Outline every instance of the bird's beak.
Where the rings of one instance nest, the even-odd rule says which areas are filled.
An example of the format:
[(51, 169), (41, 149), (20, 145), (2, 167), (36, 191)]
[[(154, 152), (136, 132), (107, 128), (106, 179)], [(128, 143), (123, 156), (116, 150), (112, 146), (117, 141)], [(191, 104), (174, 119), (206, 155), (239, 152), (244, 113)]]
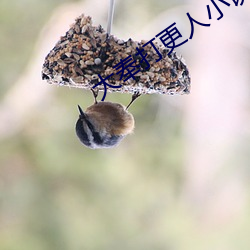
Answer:
[(79, 105), (78, 104), (78, 109), (80, 114), (80, 118), (86, 118), (85, 114)]

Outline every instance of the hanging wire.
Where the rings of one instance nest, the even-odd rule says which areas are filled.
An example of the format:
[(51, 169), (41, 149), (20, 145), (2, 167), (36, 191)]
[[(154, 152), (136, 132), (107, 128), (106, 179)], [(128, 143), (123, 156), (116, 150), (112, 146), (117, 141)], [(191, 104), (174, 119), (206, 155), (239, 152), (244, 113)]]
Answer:
[(113, 20), (114, 10), (115, 4), (115, 0), (110, 0), (110, 5), (108, 15), (108, 21), (107, 28), (107, 32), (110, 36), (111, 33)]

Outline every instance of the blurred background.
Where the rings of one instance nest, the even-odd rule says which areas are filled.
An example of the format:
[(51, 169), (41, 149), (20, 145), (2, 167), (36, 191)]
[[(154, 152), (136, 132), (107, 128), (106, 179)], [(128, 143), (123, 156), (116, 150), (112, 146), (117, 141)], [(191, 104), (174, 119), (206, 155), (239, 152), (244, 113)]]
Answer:
[[(82, 13), (92, 16), (94, 24), (106, 27), (109, 0), (72, 1), (68, 0), (1, 0), (0, 5), (0, 194), (0, 250), (108, 250), (113, 249), (128, 250), (223, 250), (250, 250), (250, 92), (249, 88), (250, 72), (250, 4), (248, 0), (238, 7), (230, 0), (230, 7), (216, 1), (224, 15), (218, 22), (219, 13), (210, 1), (116, 0), (113, 34), (122, 39), (132, 38), (136, 40), (150, 39), (174, 22), (185, 39), (189, 38), (191, 27), (186, 12), (201, 23), (211, 23), (210, 28), (194, 24), (194, 35), (192, 40), (177, 49), (177, 53), (183, 55), (191, 73), (192, 81), (191, 94), (186, 96), (171, 96), (149, 95), (140, 97), (130, 109), (136, 120), (135, 134), (129, 136), (115, 149), (91, 150), (82, 146), (75, 135), (74, 126), (78, 117), (77, 104), (85, 108), (94, 102), (90, 91), (49, 85), (41, 80), (41, 70), (44, 58), (78, 15)], [(124, 94), (108, 94), (107, 100), (127, 104), (132, 96)], [(209, 20), (206, 5), (210, 5), (212, 19)]]

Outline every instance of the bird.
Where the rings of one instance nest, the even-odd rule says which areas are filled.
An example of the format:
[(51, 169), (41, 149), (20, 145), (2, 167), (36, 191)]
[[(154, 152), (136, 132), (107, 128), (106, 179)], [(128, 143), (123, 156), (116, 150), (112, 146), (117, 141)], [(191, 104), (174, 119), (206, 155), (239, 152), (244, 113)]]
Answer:
[(87, 108), (84, 112), (78, 104), (79, 116), (75, 126), (76, 134), (82, 144), (87, 147), (93, 149), (107, 148), (111, 148), (117, 146), (122, 140), (125, 137), (133, 132), (135, 125), (134, 117), (128, 110), (131, 104), (140, 96), (139, 91), (133, 94), (131, 102), (126, 107), (121, 104), (105, 101), (98, 102), (97, 99), (98, 93), (91, 89), (94, 96), (95, 100), (94, 104)]

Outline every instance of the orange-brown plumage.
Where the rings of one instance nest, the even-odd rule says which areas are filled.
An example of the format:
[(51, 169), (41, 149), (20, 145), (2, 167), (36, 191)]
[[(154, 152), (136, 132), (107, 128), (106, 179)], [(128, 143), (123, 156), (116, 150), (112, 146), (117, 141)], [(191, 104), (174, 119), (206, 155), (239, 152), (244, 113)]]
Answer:
[(95, 99), (95, 103), (91, 106), (87, 108), (85, 113), (78, 104), (79, 117), (76, 123), (76, 133), (78, 137), (82, 144), (89, 148), (93, 149), (104, 148), (110, 148), (118, 145), (125, 137), (127, 135), (133, 132), (134, 126), (134, 119), (132, 115), (127, 111), (130, 106), (140, 95), (138, 92), (134, 93), (131, 101), (126, 108), (122, 105), (117, 103), (107, 102), (97, 102), (96, 97), (97, 99), (98, 92), (92, 91)]
[(117, 103), (105, 102), (100, 102), (94, 104), (86, 109), (85, 113), (86, 115), (93, 124), (97, 130), (98, 131), (106, 132), (112, 135), (126, 135), (132, 133), (134, 128), (134, 119), (132, 115), (127, 111), (123, 105)]

